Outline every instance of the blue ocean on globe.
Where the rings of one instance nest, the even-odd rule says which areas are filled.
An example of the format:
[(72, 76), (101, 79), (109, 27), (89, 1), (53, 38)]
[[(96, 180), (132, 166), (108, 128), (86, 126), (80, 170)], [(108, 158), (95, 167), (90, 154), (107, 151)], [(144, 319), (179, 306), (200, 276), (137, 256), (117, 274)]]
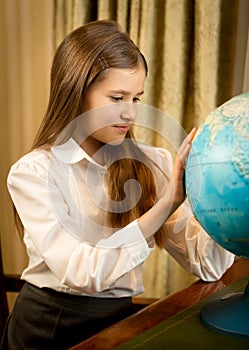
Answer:
[(241, 257), (249, 258), (249, 92), (232, 98), (209, 114), (199, 129), (192, 144), (186, 167), (186, 193), (194, 215), (197, 220), (209, 235), (224, 248)]

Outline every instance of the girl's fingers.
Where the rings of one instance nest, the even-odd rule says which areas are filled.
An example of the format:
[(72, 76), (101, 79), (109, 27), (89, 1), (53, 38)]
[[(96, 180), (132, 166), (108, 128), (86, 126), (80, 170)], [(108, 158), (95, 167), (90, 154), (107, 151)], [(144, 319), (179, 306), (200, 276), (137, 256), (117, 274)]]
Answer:
[(184, 140), (179, 148), (178, 153), (178, 155), (184, 166), (186, 163), (189, 152), (191, 148), (191, 144), (197, 131), (197, 128), (193, 128), (191, 131)]
[(181, 153), (181, 151), (187, 146), (185, 145), (191, 144), (192, 141), (197, 131), (197, 128), (193, 128), (191, 131), (184, 140), (179, 148), (179, 152)]

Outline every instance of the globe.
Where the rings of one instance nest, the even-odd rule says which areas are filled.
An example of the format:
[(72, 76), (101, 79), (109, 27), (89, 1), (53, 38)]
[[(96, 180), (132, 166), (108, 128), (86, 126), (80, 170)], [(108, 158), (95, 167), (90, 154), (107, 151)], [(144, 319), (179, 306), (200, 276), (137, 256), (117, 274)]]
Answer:
[(209, 114), (203, 124), (199, 129), (197, 134), (193, 142), (186, 168), (186, 192), (195, 217), (210, 236), (226, 249), (241, 257), (249, 258), (249, 168), (249, 92), (233, 98)]
[[(234, 97), (217, 108), (208, 115), (195, 136), (186, 166), (186, 193), (195, 218), (209, 235), (224, 248), (238, 256), (248, 259), (249, 255), (249, 92)], [(219, 300), (206, 304), (201, 313), (201, 319), (205, 326), (220, 333), (249, 337), (249, 283), (244, 293), (227, 297), (229, 306), (225, 304)], [(224, 316), (217, 315), (220, 306), (223, 310)]]

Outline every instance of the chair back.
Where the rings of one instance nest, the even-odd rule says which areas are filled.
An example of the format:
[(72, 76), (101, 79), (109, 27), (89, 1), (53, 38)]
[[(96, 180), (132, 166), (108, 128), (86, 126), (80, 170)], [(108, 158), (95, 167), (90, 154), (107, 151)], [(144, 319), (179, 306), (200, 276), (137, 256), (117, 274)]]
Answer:
[(4, 269), (3, 264), (2, 257), (1, 240), (0, 243), (0, 338), (1, 338), (7, 319), (9, 315), (9, 310), (7, 296), (7, 292), (13, 292), (18, 293), (21, 289), (25, 282), (23, 282), (25, 281), (20, 279), (20, 275), (16, 274), (8, 274), (4, 273)]

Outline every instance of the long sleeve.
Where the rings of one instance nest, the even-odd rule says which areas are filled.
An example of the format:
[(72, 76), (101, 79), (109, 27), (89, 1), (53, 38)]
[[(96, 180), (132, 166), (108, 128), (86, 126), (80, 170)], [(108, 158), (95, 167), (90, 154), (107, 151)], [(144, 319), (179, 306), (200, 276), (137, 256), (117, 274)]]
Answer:
[(190, 273), (200, 278), (205, 281), (211, 281), (218, 280), (233, 263), (234, 261), (234, 254), (231, 253), (223, 248), (210, 237), (202, 228), (193, 216), (192, 212), (187, 200), (168, 220), (165, 226), (167, 238), (165, 249), (173, 256), (180, 265)]
[[(125, 227), (115, 232), (109, 237), (100, 239), (96, 245), (84, 240), (84, 234), (78, 235), (76, 231), (89, 230), (91, 223), (88, 219), (84, 228), (84, 222), (78, 223), (75, 212), (70, 206), (70, 200), (67, 200), (68, 193), (62, 193), (61, 189), (57, 187), (56, 179), (49, 179), (49, 159), (41, 152), (35, 152), (24, 158), (12, 167), (8, 177), (8, 188), (13, 201), (24, 227), (26, 243), (31, 265), (39, 272), (39, 264), (45, 264), (49, 271), (51, 271), (60, 283), (80, 292), (93, 295), (98, 292), (110, 289), (121, 277), (139, 265), (147, 258), (151, 251), (140, 230), (136, 221)], [(55, 209), (54, 201), (55, 197), (57, 204)]]

